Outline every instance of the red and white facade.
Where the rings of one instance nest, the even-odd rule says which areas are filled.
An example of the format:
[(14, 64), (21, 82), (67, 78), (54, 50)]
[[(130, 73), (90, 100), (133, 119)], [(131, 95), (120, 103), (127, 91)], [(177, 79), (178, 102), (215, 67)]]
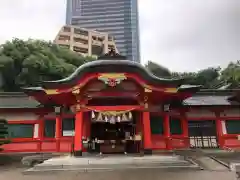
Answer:
[[(84, 145), (83, 141), (91, 136), (92, 130), (91, 126), (92, 120), (91, 114), (94, 112), (116, 116), (121, 116), (125, 113), (130, 112), (134, 113), (134, 117), (136, 122), (135, 135), (140, 135), (140, 150), (149, 153), (159, 150), (164, 150), (185, 149), (196, 145), (196, 139), (200, 140), (203, 147), (209, 147), (204, 143), (206, 137), (214, 136), (216, 138), (211, 143), (222, 149), (235, 148), (240, 148), (240, 133), (228, 133), (228, 127), (226, 127), (226, 122), (240, 121), (240, 116), (239, 103), (231, 104), (208, 104), (200, 103), (191, 105), (190, 103), (185, 105), (181, 102), (188, 102), (188, 98), (195, 97), (208, 98), (207, 93), (209, 92), (202, 93), (197, 86), (192, 86), (181, 88), (180, 81), (167, 81), (151, 77), (145, 72), (138, 66), (126, 63), (118, 64), (108, 61), (110, 68), (102, 69), (107, 66), (107, 60), (104, 65), (94, 63), (88, 67), (83, 67), (75, 73), (75, 77), (71, 77), (63, 82), (58, 81), (52, 82), (47, 82), (42, 88), (31, 88), (25, 89), (26, 96), (22, 95), (16, 99), (29, 96), (29, 101), (35, 99), (46, 107), (30, 107), (26, 108), (22, 107), (2, 107), (0, 110), (0, 117), (8, 120), (9, 124), (19, 125), (24, 124), (31, 125), (33, 129), (32, 133), (32, 137), (19, 137), (11, 138), (11, 143), (3, 146), (4, 153), (21, 152), (74, 152), (78, 155), (85, 151), (88, 151)], [(63, 122), (70, 118), (74, 120), (74, 133), (69, 135), (63, 134)], [(204, 128), (200, 124), (205, 121), (211, 121), (216, 132), (211, 135), (204, 135)], [(46, 137), (44, 133), (46, 121), (54, 121), (54, 137)], [(197, 135), (190, 131), (198, 128), (195, 125), (191, 127), (189, 124), (194, 124), (195, 120), (202, 129), (203, 135)], [(116, 65), (122, 68), (121, 72), (117, 72), (113, 71)], [(211, 95), (212, 99), (221, 97), (223, 100), (223, 95), (217, 95), (217, 90), (215, 95)], [(1, 98), (6, 100), (13, 98), (14, 95), (7, 95)], [(161, 131), (155, 127), (159, 124)], [(86, 71), (89, 68), (95, 69), (91, 71)], [(162, 123), (155, 123), (159, 120)], [(130, 66), (134, 68), (126, 68)], [(177, 121), (176, 125), (173, 121)]]

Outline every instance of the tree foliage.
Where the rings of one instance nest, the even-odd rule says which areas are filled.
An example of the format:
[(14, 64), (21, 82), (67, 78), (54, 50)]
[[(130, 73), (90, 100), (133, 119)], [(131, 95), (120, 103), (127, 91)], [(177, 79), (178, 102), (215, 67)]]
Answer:
[(68, 49), (63, 48), (53, 43), (39, 40), (34, 40), (30, 39), (26, 41), (18, 39), (14, 39), (11, 41), (7, 41), (5, 44), (1, 45), (0, 52), (0, 71), (2, 74), (4, 81), (4, 85), (3, 89), (6, 91), (17, 91), (22, 86), (37, 86), (41, 81), (50, 80), (54, 80), (64, 78), (73, 72), (78, 67), (86, 62), (96, 60), (92, 57), (85, 57)]
[(225, 82), (225, 84), (228, 83), (232, 84), (232, 86), (237, 87), (239, 87), (240, 83), (240, 61), (239, 59), (236, 63), (232, 62), (230, 62), (228, 66), (224, 69), (222, 70), (220, 80)]
[(232, 88), (238, 88), (240, 84), (240, 61), (234, 62), (230, 62), (228, 66), (227, 67), (222, 69), (219, 67), (213, 67), (204, 69), (197, 72), (171, 72), (167, 69), (163, 67), (158, 65), (157, 63), (152, 63), (150, 60), (146, 66), (151, 72), (157, 76), (162, 77), (180, 78), (184, 78), (186, 84), (198, 85), (202, 85), (204, 89), (205, 88), (217, 88), (222, 87), (228, 85)]
[[(18, 91), (20, 86), (37, 86), (41, 81), (55, 80), (64, 78), (73, 73), (76, 68), (87, 62), (95, 60), (95, 57), (85, 57), (68, 49), (63, 48), (50, 42), (30, 39), (26, 41), (18, 39), (13, 39), (12, 41), (8, 41), (4, 44), (0, 46), (0, 72), (4, 81), (3, 91)], [(221, 86), (225, 86), (231, 84), (231, 88), (239, 87), (240, 81), (240, 61), (230, 63), (227, 67), (222, 69), (218, 67), (207, 68), (196, 72), (172, 72), (168, 69), (152, 61), (147, 61), (149, 62), (144, 66), (149, 69), (154, 75), (163, 78), (183, 78), (186, 80), (185, 84), (199, 85), (203, 85), (204, 88), (217, 88)]]

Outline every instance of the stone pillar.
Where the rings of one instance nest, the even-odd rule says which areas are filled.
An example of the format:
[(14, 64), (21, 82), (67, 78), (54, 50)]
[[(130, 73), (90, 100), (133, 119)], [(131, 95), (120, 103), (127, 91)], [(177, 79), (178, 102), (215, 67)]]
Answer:
[(152, 144), (151, 133), (150, 118), (150, 112), (143, 112), (143, 141), (144, 153), (147, 154), (152, 154)]
[(104, 37), (104, 42), (103, 40), (104, 46), (104, 50), (103, 48), (104, 54), (108, 53), (109, 49), (108, 51), (108, 43), (109, 43), (108, 39), (108, 35), (106, 34)]
[(93, 35), (91, 31), (88, 31), (88, 56), (91, 56), (92, 54), (92, 43), (93, 45), (92, 41), (93, 43), (92, 35)]
[(82, 156), (83, 144), (82, 140), (83, 130), (83, 112), (80, 111), (76, 113), (75, 122), (75, 129), (74, 146), (74, 155), (77, 156)]

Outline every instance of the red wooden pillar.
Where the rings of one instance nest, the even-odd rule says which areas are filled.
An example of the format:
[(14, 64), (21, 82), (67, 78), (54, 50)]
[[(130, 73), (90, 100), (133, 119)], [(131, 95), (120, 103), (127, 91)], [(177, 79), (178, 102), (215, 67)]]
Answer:
[(91, 114), (90, 113), (86, 113), (87, 115), (86, 121), (87, 125), (87, 137), (90, 138), (91, 136)]
[[(87, 118), (88, 118), (86, 113), (84, 113), (83, 118), (84, 119), (85, 119), (82, 123), (82, 128), (83, 126), (82, 133), (82, 140), (86, 140), (88, 136), (87, 135), (88, 131), (87, 133), (88, 127), (88, 123)], [(88, 150), (83, 146), (82, 152), (86, 152)]]
[(61, 125), (61, 117), (62, 116), (58, 115), (56, 117), (55, 135), (56, 141), (56, 145), (57, 151), (60, 151), (60, 145), (61, 131), (62, 128), (61, 127), (62, 123)]
[(75, 130), (74, 147), (74, 155), (76, 156), (80, 156), (82, 155), (83, 145), (82, 141), (83, 129), (83, 112), (80, 111), (76, 113), (75, 126)]
[(85, 120), (83, 122), (83, 132), (82, 136), (86, 138), (86, 139), (90, 137), (91, 133), (91, 116), (90, 118), (89, 113), (84, 113), (84, 118)]
[(144, 143), (143, 141), (144, 153), (147, 154), (151, 154), (152, 152), (152, 144), (151, 133), (150, 118), (150, 112), (143, 112), (143, 120), (142, 118), (143, 124), (143, 139)]
[(223, 139), (223, 135), (222, 120), (220, 118), (219, 113), (217, 113), (216, 125), (216, 129), (218, 138), (218, 143), (220, 148), (223, 148), (224, 144)]
[(140, 112), (137, 112), (136, 115), (136, 134), (139, 134), (141, 131), (141, 124), (143, 124), (141, 121), (141, 119)]
[(190, 147), (190, 143), (188, 131), (188, 121), (186, 117), (184, 116), (186, 115), (182, 115), (181, 120), (182, 127), (184, 140), (185, 145), (187, 148)]
[(164, 136), (166, 140), (165, 143), (166, 141), (166, 149), (169, 150), (171, 149), (171, 145), (170, 134), (170, 127), (169, 118), (169, 114), (165, 114), (164, 119)]

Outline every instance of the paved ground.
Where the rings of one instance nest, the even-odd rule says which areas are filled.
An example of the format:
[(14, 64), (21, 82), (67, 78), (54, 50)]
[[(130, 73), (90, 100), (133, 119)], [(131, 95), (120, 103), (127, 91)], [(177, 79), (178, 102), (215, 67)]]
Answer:
[(6, 167), (0, 169), (0, 180), (114, 180), (144, 180), (148, 179), (155, 180), (200, 180), (204, 179), (219, 180), (236, 180), (234, 173), (230, 172), (206, 171), (167, 171), (169, 170), (159, 171), (158, 169), (132, 170), (117, 171), (103, 172), (81, 173), (76, 171), (70, 172), (72, 171), (64, 171), (56, 173), (47, 174), (25, 175), (22, 174), (23, 168)]
[(234, 163), (239, 163), (240, 161), (240, 152), (233, 152), (231, 153), (211, 153), (210, 155), (222, 161), (227, 164)]
[[(43, 173), (31, 175), (24, 175), (22, 172), (27, 168), (20, 167), (19, 163), (18, 165), (6, 166), (0, 166), (0, 180), (67, 180), (114, 180), (144, 180), (148, 179), (155, 180), (200, 180), (204, 179), (219, 180), (236, 180), (236, 176), (235, 172), (232, 172), (220, 169), (219, 171), (209, 170), (198, 170), (194, 169), (190, 170), (184, 169), (179, 170), (167, 169), (151, 169), (119, 170), (115, 171), (95, 172), (91, 172), (85, 173), (77, 171), (62, 171), (47, 173)], [(217, 156), (226, 162), (240, 162), (240, 153), (230, 154), (223, 154), (219, 153), (214, 155)], [(210, 164), (214, 165), (211, 161)]]

